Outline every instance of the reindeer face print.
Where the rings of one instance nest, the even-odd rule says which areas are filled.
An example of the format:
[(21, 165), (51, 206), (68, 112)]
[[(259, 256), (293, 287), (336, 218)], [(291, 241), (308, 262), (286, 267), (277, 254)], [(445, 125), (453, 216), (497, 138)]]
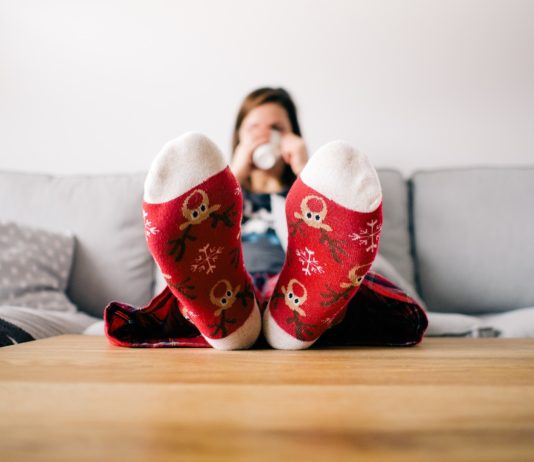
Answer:
[(287, 288), (282, 285), (281, 290), (284, 295), (285, 304), (292, 310), (297, 312), (303, 316), (307, 315), (301, 307), (307, 300), (307, 291), (304, 285), (295, 279), (291, 279), (288, 284)]
[(321, 197), (313, 195), (305, 197), (302, 201), (300, 207), (302, 213), (295, 212), (294, 216), (304, 221), (309, 226), (319, 229), (323, 229), (330, 232), (332, 229), (329, 225), (324, 223), (327, 212), (327, 206), (325, 202)]
[(233, 288), (228, 280), (222, 279), (217, 282), (212, 288), (210, 292), (210, 300), (212, 304), (220, 308), (215, 312), (215, 316), (220, 316), (221, 312), (232, 307), (236, 300), (238, 294), (240, 290), (240, 284)]
[(206, 192), (200, 189), (196, 189), (185, 199), (182, 208), (182, 213), (186, 221), (180, 225), (180, 231), (190, 225), (196, 225), (201, 223), (209, 217), (211, 213), (217, 211), (220, 207), (219, 203), (210, 207), (209, 203), (209, 199)]
[(345, 282), (340, 283), (340, 287), (345, 288), (354, 287), (358, 287), (362, 282), (365, 276), (370, 265), (364, 265), (362, 266), (358, 266), (354, 267), (349, 271), (348, 275), (349, 283)]

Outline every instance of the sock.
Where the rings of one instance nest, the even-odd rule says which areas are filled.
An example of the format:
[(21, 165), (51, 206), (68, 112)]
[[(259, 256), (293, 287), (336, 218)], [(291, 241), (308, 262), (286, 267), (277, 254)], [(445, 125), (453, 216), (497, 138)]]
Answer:
[(240, 238), (243, 199), (240, 187), (218, 149), (208, 138), (199, 134), (187, 133), (165, 145), (152, 164), (145, 182), (143, 208), (146, 238), (149, 249), (167, 281), (168, 286), (179, 302), (180, 312), (196, 326), (209, 344), (218, 349), (241, 349), (250, 347), (258, 337), (261, 327), (261, 318), (255, 298), (251, 279), (244, 266)]
[(348, 302), (355, 294), (376, 256), (382, 221), (382, 195), (378, 176), (366, 156), (343, 141), (335, 141), (324, 146), (312, 156), (287, 196), (286, 209), (289, 236), (285, 263), (263, 319), (264, 336), (272, 347), (282, 349), (300, 349), (309, 347), (319, 338), (321, 334), (340, 318)]

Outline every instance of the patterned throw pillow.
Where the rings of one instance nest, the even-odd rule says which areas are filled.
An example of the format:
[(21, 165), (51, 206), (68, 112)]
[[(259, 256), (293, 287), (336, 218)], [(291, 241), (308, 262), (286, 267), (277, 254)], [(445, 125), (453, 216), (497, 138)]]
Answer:
[(21, 225), (13, 222), (0, 221), (0, 305), (5, 305), (68, 312), (76, 311), (76, 307), (69, 301), (65, 294), (73, 258), (75, 240), (73, 235), (53, 232)]

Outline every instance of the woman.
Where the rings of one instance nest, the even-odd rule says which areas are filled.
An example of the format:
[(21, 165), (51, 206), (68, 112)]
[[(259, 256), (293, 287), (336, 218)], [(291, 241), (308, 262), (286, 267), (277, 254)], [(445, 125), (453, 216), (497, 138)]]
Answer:
[[(148, 245), (169, 286), (144, 309), (136, 310), (123, 304), (113, 303), (106, 309), (106, 333), (113, 343), (125, 346), (211, 346), (221, 349), (247, 349), (255, 344), (261, 329), (270, 347), (284, 349), (303, 349), (313, 345), (413, 345), (421, 341), (427, 322), (424, 312), (417, 303), (388, 281), (369, 271), (377, 252), (382, 216), (382, 194), (377, 174), (366, 156), (343, 141), (332, 142), (319, 149), (310, 160), (301, 134), (294, 103), (284, 89), (261, 88), (246, 96), (238, 113), (233, 139), (234, 152), (230, 168), (226, 166), (220, 151), (209, 139), (199, 134), (187, 134), (166, 144), (154, 161), (145, 182), (144, 215), (155, 231), (146, 237)], [(274, 142), (278, 138), (275, 149), (280, 155), (272, 166), (263, 170), (254, 163), (254, 152), (262, 145)], [(284, 234), (288, 229), (289, 237), (286, 248)]]
[[(251, 92), (243, 101), (237, 115), (232, 141), (232, 159), (230, 167), (242, 187), (244, 196), (244, 213), (243, 226), (241, 231), (246, 269), (252, 274), (257, 289), (261, 292), (266, 281), (271, 281), (271, 287), (267, 286), (266, 290), (272, 289), (273, 277), (281, 271), (285, 258), (283, 241), (286, 227), (284, 214), (272, 214), (278, 198), (285, 198), (290, 188), (308, 161), (308, 153), (302, 137), (295, 104), (287, 91), (281, 88), (264, 87)], [(260, 146), (270, 142), (273, 131), (279, 133), (278, 151), (280, 155), (273, 166), (267, 170), (256, 167), (253, 161), (254, 151)]]

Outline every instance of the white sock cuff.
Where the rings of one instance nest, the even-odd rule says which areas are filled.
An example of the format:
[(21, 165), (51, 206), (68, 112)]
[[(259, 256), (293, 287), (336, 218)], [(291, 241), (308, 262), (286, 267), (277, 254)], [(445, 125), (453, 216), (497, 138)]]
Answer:
[(212, 176), (223, 170), (227, 165), (222, 154), (216, 145), (207, 137), (199, 133), (189, 132), (165, 144), (152, 163), (146, 178), (144, 188), (144, 201), (148, 203), (162, 203), (173, 199), (183, 194)]
[(325, 144), (312, 156), (301, 173), (300, 178), (305, 184), (337, 203), (351, 210), (362, 212), (372, 212), (378, 208), (382, 201), (382, 192), (377, 173), (366, 155), (362, 153), (345, 141), (338, 140)]

